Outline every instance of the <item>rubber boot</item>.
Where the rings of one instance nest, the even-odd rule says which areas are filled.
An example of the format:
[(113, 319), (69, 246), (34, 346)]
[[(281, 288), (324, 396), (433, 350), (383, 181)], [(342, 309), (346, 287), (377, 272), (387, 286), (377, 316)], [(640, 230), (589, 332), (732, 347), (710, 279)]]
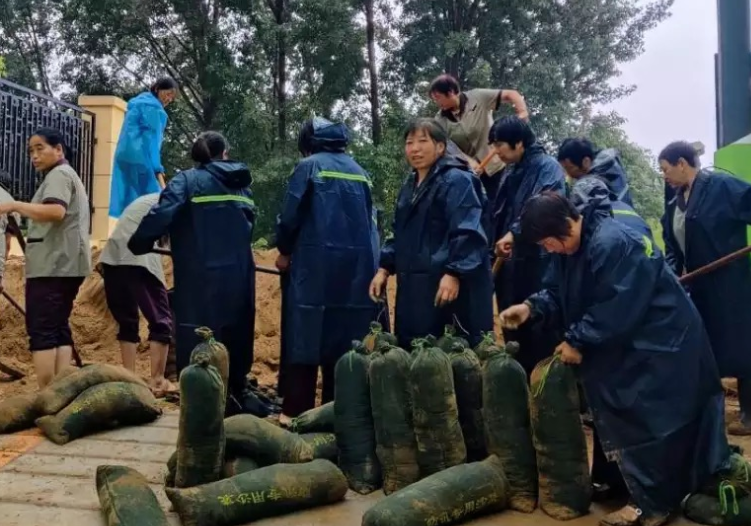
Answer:
[(735, 436), (751, 436), (751, 380), (747, 379), (737, 379), (738, 391), (738, 397), (740, 408), (740, 420), (728, 426), (728, 434)]

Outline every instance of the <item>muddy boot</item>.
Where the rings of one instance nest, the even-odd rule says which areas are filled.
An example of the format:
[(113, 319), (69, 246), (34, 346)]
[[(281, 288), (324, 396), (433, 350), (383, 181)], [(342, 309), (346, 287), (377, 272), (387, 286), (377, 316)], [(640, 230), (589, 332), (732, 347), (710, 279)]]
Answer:
[(626, 506), (603, 517), (600, 521), (600, 526), (662, 526), (669, 523), (673, 519), (673, 515), (668, 513), (647, 515), (643, 513), (641, 509), (632, 504)]
[(260, 399), (259, 399), (248, 384), (242, 388), (230, 389), (228, 395), (225, 413), (226, 418), (238, 414), (250, 414), (262, 418), (268, 417), (271, 413), (271, 408)]
[(728, 434), (735, 436), (751, 436), (751, 380), (747, 379), (737, 379), (738, 389), (738, 398), (741, 412), (739, 421), (733, 423), (728, 426)]

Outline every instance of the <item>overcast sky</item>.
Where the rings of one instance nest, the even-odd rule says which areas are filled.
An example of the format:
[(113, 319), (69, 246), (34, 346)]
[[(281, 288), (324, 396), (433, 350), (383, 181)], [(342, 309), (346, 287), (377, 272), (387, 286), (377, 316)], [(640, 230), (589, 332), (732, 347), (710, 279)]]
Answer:
[(674, 140), (703, 141), (707, 153), (702, 159), (704, 164), (711, 163), (713, 153), (716, 149), (714, 68), (714, 55), (717, 50), (717, 27), (716, 0), (676, 0), (672, 9), (672, 16), (647, 34), (645, 41), (645, 52), (633, 62), (623, 65), (620, 82), (637, 85), (637, 89), (632, 95), (609, 106), (628, 120), (624, 128), (632, 141), (651, 150), (655, 156), (665, 145)]

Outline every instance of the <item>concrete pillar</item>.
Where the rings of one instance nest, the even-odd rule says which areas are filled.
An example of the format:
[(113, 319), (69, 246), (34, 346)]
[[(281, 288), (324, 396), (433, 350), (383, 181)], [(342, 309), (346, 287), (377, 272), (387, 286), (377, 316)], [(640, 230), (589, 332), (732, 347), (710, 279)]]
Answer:
[(92, 232), (91, 236), (92, 246), (103, 246), (114, 228), (116, 220), (109, 218), (110, 191), (114, 157), (127, 106), (125, 101), (117, 97), (111, 96), (95, 96), (81, 95), (78, 100), (78, 105), (95, 114), (95, 129), (94, 166), (92, 195), (90, 197), (93, 203)]

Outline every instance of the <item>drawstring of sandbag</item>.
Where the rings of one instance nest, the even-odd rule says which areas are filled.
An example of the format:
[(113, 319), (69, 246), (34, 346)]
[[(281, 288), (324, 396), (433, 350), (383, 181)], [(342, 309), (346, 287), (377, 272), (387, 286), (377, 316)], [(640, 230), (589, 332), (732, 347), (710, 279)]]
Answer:
[(553, 356), (545, 367), (545, 368), (538, 384), (535, 390), (534, 395), (536, 398), (542, 394), (548, 376), (552, 365), (555, 361), (559, 359), (559, 355), (557, 354)]
[(456, 315), (456, 314), (451, 315), (453, 316), (454, 323), (465, 335), (469, 336), (470, 334), (461, 324), (459, 320)]
[(735, 487), (729, 481), (723, 480), (719, 486), (718, 494), (721, 505), (721, 512), (723, 516), (728, 514), (728, 506), (727, 491), (730, 490), (733, 505), (732, 508), (734, 514), (738, 516), (740, 512)]

